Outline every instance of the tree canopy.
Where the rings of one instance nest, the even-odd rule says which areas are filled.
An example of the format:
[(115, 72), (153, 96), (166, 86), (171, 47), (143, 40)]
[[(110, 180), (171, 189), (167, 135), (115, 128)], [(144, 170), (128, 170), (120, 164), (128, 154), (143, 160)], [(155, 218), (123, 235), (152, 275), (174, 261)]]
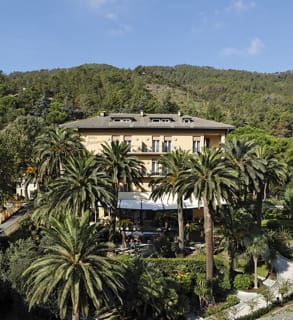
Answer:
[(262, 129), (271, 134), (286, 137), (292, 137), (292, 125), (293, 121), (291, 89), (293, 81), (293, 74), (289, 72), (266, 74), (252, 72), (231, 70), (222, 70), (206, 67), (199, 67), (188, 65), (179, 65), (172, 67), (149, 67), (139, 66), (133, 70), (117, 68), (109, 65), (97, 64), (87, 64), (65, 69), (41, 70), (29, 72), (15, 72), (8, 75), (1, 73), (0, 86), (0, 129), (20, 115), (31, 115), (43, 117), (47, 123), (59, 123), (74, 119), (86, 117), (94, 115), (103, 110), (110, 112), (137, 112), (142, 109), (148, 112), (172, 113), (180, 110), (186, 113), (195, 114), (201, 117), (229, 123), (238, 127), (247, 125)]

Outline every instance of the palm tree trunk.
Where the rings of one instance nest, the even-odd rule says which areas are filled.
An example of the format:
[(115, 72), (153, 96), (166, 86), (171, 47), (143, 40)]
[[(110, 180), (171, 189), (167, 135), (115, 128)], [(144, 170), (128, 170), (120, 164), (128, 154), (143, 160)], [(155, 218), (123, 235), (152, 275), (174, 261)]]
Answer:
[(127, 247), (126, 240), (126, 233), (124, 228), (123, 227), (122, 234), (122, 248), (126, 248)]
[(269, 191), (268, 188), (268, 182), (264, 182), (264, 189), (263, 200), (265, 201), (267, 199), (267, 195)]
[(77, 279), (73, 280), (73, 286), (71, 289), (71, 293), (72, 311), (72, 320), (79, 320), (79, 283), (74, 281)]
[(40, 178), (38, 174), (36, 177), (36, 186), (37, 196), (40, 192)]
[(187, 241), (187, 244), (190, 240), (190, 232), (188, 229), (186, 232), (186, 236), (185, 240)]
[(28, 190), (29, 181), (28, 178), (25, 182), (24, 187), (24, 191), (25, 201), (26, 203), (29, 199)]
[(109, 241), (112, 242), (114, 241), (114, 237), (116, 226), (116, 209), (117, 208), (113, 207), (111, 209), (110, 219), (109, 234)]
[(184, 220), (183, 213), (182, 198), (180, 198), (177, 204), (178, 208), (178, 235), (179, 249), (181, 254), (183, 254), (184, 248)]
[(260, 187), (260, 192), (257, 192), (256, 196), (255, 209), (255, 213), (256, 217), (257, 225), (260, 229), (261, 225), (262, 219), (262, 206), (264, 195), (264, 186), (262, 183)]
[(147, 314), (147, 309), (148, 305), (145, 303), (143, 309), (143, 314), (142, 312), (143, 318), (144, 319), (145, 319)]
[(257, 264), (258, 260), (257, 256), (253, 256), (254, 266), (254, 288), (256, 289), (258, 288), (258, 284), (257, 269)]
[(78, 304), (74, 304), (76, 305), (73, 305), (72, 312), (72, 320), (79, 320), (79, 319)]
[(113, 202), (111, 210), (110, 219), (109, 237), (109, 241), (113, 242), (114, 240), (114, 236), (116, 228), (116, 222), (118, 201), (119, 189), (119, 183), (116, 182), (114, 185), (114, 191), (115, 193)]
[(204, 199), (204, 230), (205, 236), (206, 256), (206, 278), (208, 282), (212, 281), (213, 277), (213, 223), (207, 200)]
[(233, 248), (231, 244), (231, 240), (229, 238), (228, 241), (228, 257), (229, 273), (229, 281), (231, 282), (233, 278), (234, 263), (235, 249), (236, 248)]

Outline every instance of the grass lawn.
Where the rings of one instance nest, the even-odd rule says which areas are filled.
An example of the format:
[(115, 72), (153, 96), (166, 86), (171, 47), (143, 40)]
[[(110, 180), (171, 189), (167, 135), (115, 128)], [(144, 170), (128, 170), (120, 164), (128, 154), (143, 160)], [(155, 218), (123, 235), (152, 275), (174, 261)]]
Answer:
[(265, 264), (258, 266), (257, 270), (257, 274), (262, 277), (267, 277), (267, 276), (269, 272), (269, 271), (266, 264)]

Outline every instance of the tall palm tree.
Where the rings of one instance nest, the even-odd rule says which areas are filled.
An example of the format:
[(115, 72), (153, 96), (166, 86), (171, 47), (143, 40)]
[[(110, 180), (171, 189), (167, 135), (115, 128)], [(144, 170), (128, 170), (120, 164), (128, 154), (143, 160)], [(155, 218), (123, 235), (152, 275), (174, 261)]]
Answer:
[(46, 181), (50, 181), (60, 176), (63, 166), (65, 159), (69, 156), (78, 154), (82, 150), (84, 149), (79, 136), (78, 131), (72, 129), (68, 129), (56, 126), (50, 127), (38, 137), (37, 136), (34, 152), (36, 162), (40, 164), (38, 169), (40, 182), (44, 184)]
[(252, 236), (249, 240), (247, 244), (246, 253), (251, 256), (252, 256), (254, 263), (254, 288), (258, 289), (258, 279), (257, 274), (258, 258), (261, 256), (267, 256), (269, 252), (268, 241), (266, 237), (263, 235), (259, 234), (255, 236)]
[(96, 157), (88, 152), (85, 151), (74, 157), (70, 157), (64, 162), (63, 167), (64, 172), (62, 176), (49, 184), (49, 191), (48, 195), (50, 200), (50, 205), (51, 209), (57, 208), (61, 208), (65, 211), (71, 211), (78, 215), (82, 215), (86, 211), (96, 212), (98, 209), (98, 202), (104, 206), (109, 206), (109, 204), (113, 198), (113, 190), (110, 178), (106, 175), (103, 171), (99, 170)]
[(270, 150), (265, 145), (264, 147), (258, 146), (256, 149), (256, 154), (257, 158), (263, 160), (264, 164), (264, 169), (265, 169), (263, 177), (259, 182), (259, 190), (257, 193), (256, 198), (255, 211), (257, 219), (257, 223), (259, 227), (261, 226), (262, 216), (262, 206), (263, 200), (265, 200), (271, 184), (278, 185), (282, 185), (285, 181), (287, 177), (287, 166), (285, 162), (277, 156)]
[(110, 305), (113, 299), (117, 302), (121, 301), (120, 296), (120, 290), (124, 290), (124, 271), (122, 265), (106, 256), (110, 245), (97, 242), (97, 225), (88, 225), (88, 218), (87, 214), (80, 218), (74, 215), (66, 213), (64, 221), (51, 218), (49, 227), (44, 227), (43, 230), (47, 240), (43, 243), (42, 250), (42, 255), (37, 259), (27, 268), (23, 274), (26, 280), (27, 295), (30, 309), (36, 304), (45, 303), (51, 295), (57, 294), (57, 302), (61, 319), (66, 318), (69, 300), (71, 302), (72, 314), (72, 320), (78, 320), (80, 314), (87, 316), (90, 301), (97, 310), (102, 305)]
[(260, 189), (259, 182), (264, 179), (265, 165), (265, 161), (261, 159), (256, 156), (256, 145), (254, 140), (231, 138), (233, 139), (228, 139), (223, 147), (225, 154), (225, 156), (231, 163), (238, 172), (239, 176), (239, 198), (244, 197), (244, 202), (248, 192), (259, 192)]
[(184, 246), (184, 227), (183, 206), (183, 202), (182, 185), (180, 184), (176, 184), (180, 172), (184, 170), (188, 167), (188, 161), (190, 160), (190, 156), (187, 151), (177, 150), (166, 154), (160, 157), (159, 162), (163, 169), (165, 175), (161, 177), (153, 178), (150, 183), (151, 186), (153, 186), (153, 190), (151, 194), (151, 198), (155, 200), (160, 199), (163, 195), (167, 195), (170, 197), (177, 198), (178, 218), (178, 234), (179, 248), (181, 252), (183, 252)]
[(193, 195), (197, 199), (199, 204), (203, 202), (204, 216), (204, 226), (206, 253), (206, 276), (208, 281), (212, 281), (213, 275), (213, 218), (212, 213), (216, 208), (216, 206), (221, 206), (222, 200), (227, 200), (234, 194), (237, 187), (237, 172), (233, 168), (230, 162), (228, 162), (224, 159), (222, 151), (211, 148), (202, 150), (202, 152), (194, 156), (191, 160), (189, 169), (182, 171), (177, 182), (178, 187), (182, 188), (182, 191), (187, 199)]
[(143, 162), (139, 160), (135, 157), (129, 155), (129, 145), (124, 142), (112, 141), (111, 144), (106, 143), (102, 144), (102, 148), (101, 153), (97, 155), (97, 160), (99, 168), (109, 176), (112, 182), (114, 191), (114, 196), (111, 203), (111, 214), (110, 237), (111, 241), (115, 231), (115, 224), (117, 215), (117, 211), (118, 197), (120, 186), (127, 185), (130, 189), (133, 185), (134, 187), (142, 189), (143, 172), (145, 172), (145, 168)]

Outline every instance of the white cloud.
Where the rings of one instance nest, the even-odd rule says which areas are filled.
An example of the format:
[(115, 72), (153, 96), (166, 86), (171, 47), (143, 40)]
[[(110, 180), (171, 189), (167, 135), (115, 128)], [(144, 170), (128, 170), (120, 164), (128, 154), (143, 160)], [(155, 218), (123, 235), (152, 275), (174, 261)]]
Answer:
[(111, 36), (122, 36), (132, 31), (132, 27), (127, 23), (122, 22), (127, 20), (131, 6), (133, 0), (78, 0), (96, 15), (105, 19), (109, 20), (108, 29), (106, 32)]
[(247, 53), (252, 56), (260, 54), (264, 48), (264, 44), (259, 38), (256, 38), (252, 39), (248, 48), (247, 49)]
[(230, 56), (255, 56), (260, 54), (263, 50), (265, 46), (263, 42), (263, 41), (258, 38), (253, 38), (250, 42), (248, 47), (244, 48), (228, 47), (225, 48), (221, 50), (220, 54), (223, 56), (229, 57)]
[(242, 12), (246, 11), (255, 7), (255, 3), (254, 1), (242, 0), (233, 0), (231, 5), (226, 9), (229, 11)]

